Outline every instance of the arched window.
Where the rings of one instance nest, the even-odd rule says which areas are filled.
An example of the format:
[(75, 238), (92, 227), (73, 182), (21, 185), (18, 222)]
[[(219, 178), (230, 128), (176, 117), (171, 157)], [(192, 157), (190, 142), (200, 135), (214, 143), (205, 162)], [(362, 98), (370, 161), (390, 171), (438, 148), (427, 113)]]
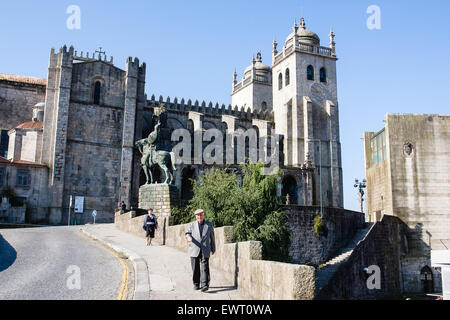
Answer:
[(434, 292), (433, 280), (433, 276), (431, 268), (427, 266), (426, 266), (422, 268), (420, 273), (420, 277), (422, 284), (424, 294), (425, 293), (430, 293)]
[(280, 89), (281, 91), (283, 84), (282, 74), (280, 72), (278, 80), (279, 91)]
[(285, 204), (297, 204), (298, 198), (297, 183), (294, 177), (290, 175), (286, 175), (282, 180), (282, 197), (286, 197)]
[(101, 83), (100, 81), (96, 81), (94, 87), (94, 104), (98, 105), (99, 103), (100, 105), (100, 99), (101, 87)]
[(313, 82), (314, 78), (314, 69), (310, 64), (307, 68), (307, 80), (312, 80)]
[(194, 168), (190, 167), (186, 167), (182, 170), (181, 195), (181, 199), (183, 203), (185, 203), (193, 198), (194, 194), (193, 187), (193, 182), (196, 178), (196, 173)]
[(285, 84), (287, 87), (290, 83), (290, 76), (289, 69), (286, 69), (285, 74)]
[(327, 81), (326, 70), (325, 68), (321, 68), (320, 71), (320, 82), (324, 82), (325, 83)]
[(261, 110), (265, 110), (267, 108), (267, 104), (264, 100), (261, 104)]

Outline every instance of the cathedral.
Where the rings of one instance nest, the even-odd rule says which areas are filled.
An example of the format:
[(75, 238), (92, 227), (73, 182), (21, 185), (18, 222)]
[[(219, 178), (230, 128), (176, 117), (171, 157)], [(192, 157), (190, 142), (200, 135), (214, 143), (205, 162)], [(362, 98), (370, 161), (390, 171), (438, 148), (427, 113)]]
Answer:
[[(146, 64), (129, 57), (123, 70), (116, 66), (113, 59), (100, 50), (93, 53), (78, 52), (73, 47), (50, 51), (47, 79), (0, 74), (0, 190), (7, 186), (13, 188), (25, 213), (22, 218), (16, 209), (17, 221), (32, 223), (67, 224), (71, 210), (77, 225), (91, 221), (91, 212), (96, 209), (98, 222), (112, 222), (118, 203), (124, 201), (128, 207), (137, 207), (139, 187), (146, 182), (141, 165), (141, 154), (134, 144), (137, 140), (147, 137), (157, 122), (161, 123), (162, 148), (177, 153), (175, 148), (181, 137), (176, 135), (181, 130), (192, 134), (191, 154), (183, 154), (183, 161), (177, 161), (174, 183), (178, 188), (181, 201), (188, 201), (193, 195), (191, 180), (197, 178), (210, 167), (227, 167), (240, 175), (239, 164), (243, 158), (263, 160), (272, 154), (277, 154), (271, 161), (282, 169), (284, 174), (279, 184), (279, 196), (286, 196), (289, 204), (338, 208), (343, 208), (343, 190), (336, 66), (337, 58), (333, 30), (329, 35), (329, 46), (322, 46), (319, 36), (306, 28), (304, 18), (295, 22), (291, 31), (281, 46), (274, 39), (271, 65), (265, 64), (259, 52), (238, 80), (237, 71), (233, 74), (231, 104), (208, 103), (176, 98), (148, 97), (145, 91), (146, 75)], [(206, 150), (210, 139), (207, 134), (212, 128), (230, 138), (222, 143), (225, 161), (205, 162), (195, 158)], [(151, 174), (159, 184), (164, 181), (164, 174), (156, 167)], [(16, 208), (3, 197), (0, 209), (13, 212)], [(244, 137), (244, 150), (240, 153), (237, 143), (240, 136)]]

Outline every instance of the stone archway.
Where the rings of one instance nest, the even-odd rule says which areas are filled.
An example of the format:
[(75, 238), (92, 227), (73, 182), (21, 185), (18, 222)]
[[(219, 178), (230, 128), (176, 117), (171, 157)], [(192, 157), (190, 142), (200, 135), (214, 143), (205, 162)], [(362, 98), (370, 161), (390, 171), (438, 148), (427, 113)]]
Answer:
[(284, 197), (288, 195), (289, 193), (289, 200), (290, 204), (298, 204), (298, 191), (296, 179), (291, 175), (288, 175), (282, 178), (282, 196)]
[(434, 291), (433, 276), (431, 268), (427, 266), (424, 266), (421, 270), (420, 275), (420, 279), (422, 284), (422, 288), (424, 293), (433, 293)]
[(192, 180), (190, 179), (196, 179), (196, 172), (194, 168), (190, 167), (187, 167), (182, 170), (181, 181), (181, 201), (186, 202), (192, 199), (194, 195)]

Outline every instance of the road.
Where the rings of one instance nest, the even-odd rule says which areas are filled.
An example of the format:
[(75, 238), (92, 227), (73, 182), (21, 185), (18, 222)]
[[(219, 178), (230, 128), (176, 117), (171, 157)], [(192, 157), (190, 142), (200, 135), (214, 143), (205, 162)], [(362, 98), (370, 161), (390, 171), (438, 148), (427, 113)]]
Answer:
[(23, 229), (0, 229), (0, 300), (39, 300), (43, 299), (56, 300), (79, 300), (116, 299), (121, 285), (123, 269), (118, 259), (94, 242), (78, 232), (79, 226), (62, 226), (58, 227), (27, 228)]

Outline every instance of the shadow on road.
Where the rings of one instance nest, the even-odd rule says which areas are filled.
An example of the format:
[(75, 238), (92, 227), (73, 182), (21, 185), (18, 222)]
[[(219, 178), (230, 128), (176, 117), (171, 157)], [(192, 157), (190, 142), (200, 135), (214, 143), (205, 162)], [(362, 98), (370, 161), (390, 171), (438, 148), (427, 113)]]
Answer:
[(0, 272), (1, 272), (9, 268), (14, 262), (16, 260), (17, 254), (16, 250), (6, 241), (0, 233)]
[[(209, 287), (210, 290), (208, 290), (207, 293), (215, 293), (225, 291), (230, 291), (235, 290), (238, 288), (235, 286), (222, 286), (220, 287)], [(217, 289), (215, 290), (211, 290), (212, 289)]]

